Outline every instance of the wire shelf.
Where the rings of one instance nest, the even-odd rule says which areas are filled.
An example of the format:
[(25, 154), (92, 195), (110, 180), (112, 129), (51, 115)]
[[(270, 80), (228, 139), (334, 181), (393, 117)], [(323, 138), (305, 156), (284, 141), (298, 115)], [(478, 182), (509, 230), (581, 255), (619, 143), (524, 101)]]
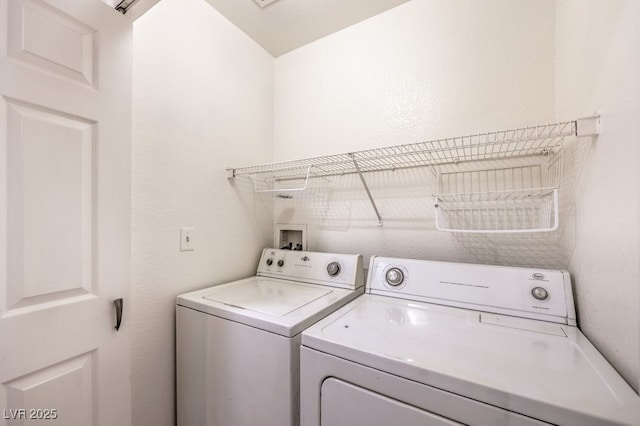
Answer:
[[(558, 227), (558, 189), (561, 179), (561, 155), (564, 139), (569, 136), (586, 136), (597, 135), (599, 131), (599, 115), (577, 120), (450, 138), (281, 162), (226, 169), (229, 178), (248, 177), (253, 180), (255, 192), (271, 193), (280, 198), (306, 198), (305, 193), (313, 196), (326, 190), (330, 182), (327, 177), (358, 174), (378, 220), (378, 226), (382, 226), (382, 218), (363, 174), (368, 173), (423, 167), (430, 167), (438, 179), (440, 194), (436, 195), (436, 218), (438, 229), (456, 232), (538, 232), (554, 230)], [(468, 162), (477, 168), (479, 163), (491, 163), (495, 160), (535, 158), (547, 162), (547, 167), (520, 165), (513, 167), (443, 173), (444, 169), (457, 169)]]
[(401, 145), (304, 159), (227, 169), (230, 177), (272, 175), (278, 180), (302, 179), (307, 168), (311, 177), (323, 177), (359, 173), (354, 164), (354, 159), (363, 173), (407, 168), (444, 165), (465, 161), (488, 160), (522, 156), (543, 155), (556, 151), (562, 144), (564, 137), (577, 135), (577, 121), (567, 121), (512, 130), (508, 130)]

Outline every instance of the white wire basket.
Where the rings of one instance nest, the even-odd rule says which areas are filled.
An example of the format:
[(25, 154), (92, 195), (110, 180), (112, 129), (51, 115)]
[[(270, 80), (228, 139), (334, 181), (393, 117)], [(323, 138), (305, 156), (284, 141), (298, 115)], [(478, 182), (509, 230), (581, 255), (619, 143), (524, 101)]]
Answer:
[(559, 221), (558, 198), (558, 188), (539, 188), (535, 189), (458, 194), (440, 194), (435, 196), (435, 214), (436, 228), (441, 231), (479, 233), (510, 233), (545, 232), (557, 230)]
[(558, 191), (562, 174), (562, 150), (537, 158), (530, 158), (528, 162), (521, 159), (512, 166), (499, 168), (486, 168), (440, 173), (438, 177), (439, 194), (435, 195), (435, 214), (436, 228), (442, 231), (476, 233), (517, 233), (548, 232), (558, 230), (559, 218), (559, 208)]
[(280, 171), (279, 173), (251, 175), (255, 192), (273, 197), (279, 199), (311, 199), (324, 198), (330, 186), (330, 180), (324, 177), (314, 178), (311, 172), (311, 166), (288, 169)]

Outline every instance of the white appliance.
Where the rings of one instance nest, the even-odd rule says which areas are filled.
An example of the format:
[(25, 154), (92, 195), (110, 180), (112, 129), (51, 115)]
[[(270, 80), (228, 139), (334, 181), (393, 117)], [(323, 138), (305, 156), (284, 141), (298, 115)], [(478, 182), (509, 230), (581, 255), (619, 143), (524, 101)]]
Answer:
[(299, 363), (300, 333), (306, 328), (363, 293), (364, 283), (362, 259), (360, 255), (335, 254), (269, 249), (264, 249), (257, 269), (257, 276), (180, 295), (177, 299), (177, 418), (179, 426), (286, 426), (299, 424)]
[(301, 426), (366, 426), (485, 425), (579, 425), (640, 424), (640, 399), (577, 328), (569, 274), (561, 271), (478, 265), (374, 257), (371, 261), (365, 294), (306, 330), (302, 336), (301, 361)]

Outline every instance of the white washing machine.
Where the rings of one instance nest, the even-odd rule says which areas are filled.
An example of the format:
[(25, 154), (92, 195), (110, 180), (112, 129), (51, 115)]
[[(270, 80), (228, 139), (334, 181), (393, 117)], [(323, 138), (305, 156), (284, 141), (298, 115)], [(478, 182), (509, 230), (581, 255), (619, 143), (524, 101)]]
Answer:
[(352, 426), (499, 425), (640, 425), (640, 401), (638, 396), (577, 328), (569, 274), (562, 271), (516, 268), (374, 257), (371, 261), (365, 294), (306, 330), (302, 336), (301, 361), (301, 426)]
[(257, 269), (257, 276), (184, 294), (177, 298), (177, 420), (179, 426), (297, 426), (299, 422), (299, 356), (301, 331), (363, 293), (364, 283), (362, 259), (361, 255), (332, 254), (271, 249), (264, 249)]

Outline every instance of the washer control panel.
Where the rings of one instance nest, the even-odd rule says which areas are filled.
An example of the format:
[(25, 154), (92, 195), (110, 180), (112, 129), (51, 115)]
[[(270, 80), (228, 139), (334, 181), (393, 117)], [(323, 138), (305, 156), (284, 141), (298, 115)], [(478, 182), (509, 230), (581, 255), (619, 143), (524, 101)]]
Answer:
[(361, 255), (295, 251), (278, 249), (265, 249), (262, 254), (257, 273), (260, 276), (279, 278), (317, 284), (323, 284), (343, 288), (354, 289), (364, 286), (364, 275)]
[(371, 260), (366, 291), (368, 293), (465, 308), (474, 310), (563, 323), (570, 325), (576, 325), (575, 311), (569, 274), (565, 271), (430, 261), (381, 257), (375, 256)]

